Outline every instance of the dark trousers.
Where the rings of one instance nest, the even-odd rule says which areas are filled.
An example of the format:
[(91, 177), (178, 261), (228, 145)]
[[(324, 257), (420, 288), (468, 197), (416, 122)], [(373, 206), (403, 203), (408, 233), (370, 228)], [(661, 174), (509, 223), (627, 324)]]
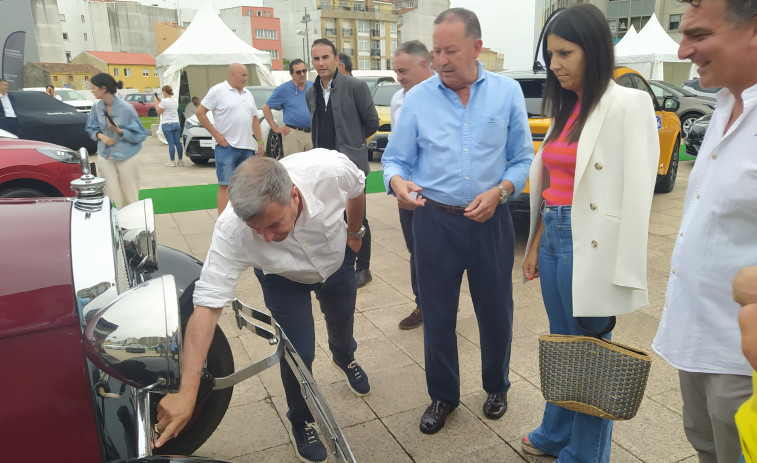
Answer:
[(508, 207), (498, 207), (492, 218), (482, 224), (460, 216), (450, 215), (428, 204), (415, 209), (412, 223), (413, 227), (417, 275), (422, 305), (426, 375), (428, 391), (431, 399), (445, 402), (454, 406), (459, 405), (460, 387), (456, 324), (460, 290), (463, 272), (467, 271), (468, 284), (478, 323), (482, 362), (482, 382), (486, 393), (505, 393), (509, 388), (509, 364), (511, 349), (513, 310), (512, 287), (512, 272), (514, 257), (514, 234), (512, 220)]
[[(311, 372), (315, 353), (315, 338), (310, 291), (315, 292), (326, 321), (329, 347), (335, 362), (340, 365), (346, 365), (353, 361), (357, 344), (353, 337), (353, 329), (356, 292), (356, 283), (354, 267), (355, 253), (347, 246), (342, 266), (323, 283), (313, 284), (298, 283), (277, 275), (270, 274), (266, 275), (259, 269), (255, 269), (255, 273), (262, 286), (265, 304)], [(293, 423), (313, 422), (313, 418), (302, 395), (299, 381), (285, 360), (280, 361), (280, 370), (289, 409), (288, 416)]]
[(417, 273), (415, 263), (415, 258), (412, 223), (414, 211), (401, 208), (398, 208), (399, 212), (399, 219), (403, 235), (410, 257), (410, 265), (411, 285), (415, 299), (416, 307), (420, 307), (420, 301), (417, 278)]
[(13, 117), (6, 117), (4, 118), (0, 118), (0, 129), (4, 130), (13, 134), (19, 136), (19, 126), (18, 119)]
[(368, 269), (370, 265), (371, 249), (371, 236), (370, 229), (367, 218), (367, 201), (366, 203), (366, 209), (364, 210), (363, 223), (362, 223), (366, 230), (366, 232), (362, 240), (362, 245), (357, 255), (356, 265), (355, 263), (356, 270)]

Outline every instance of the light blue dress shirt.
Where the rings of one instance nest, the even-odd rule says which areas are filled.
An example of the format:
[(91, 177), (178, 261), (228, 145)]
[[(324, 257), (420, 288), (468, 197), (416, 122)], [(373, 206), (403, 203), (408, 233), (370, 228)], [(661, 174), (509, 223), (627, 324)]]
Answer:
[(422, 195), (440, 203), (456, 206), (467, 206), (476, 196), (506, 180), (511, 181), (516, 189), (512, 197), (517, 197), (525, 186), (534, 152), (523, 93), (518, 83), (512, 79), (486, 71), (478, 62), (478, 79), (472, 84), (468, 106), (463, 106), (456, 93), (444, 85), (437, 74), (412, 88), (404, 97), (401, 121), (392, 128), (392, 135), (382, 158), (385, 186), (388, 193), (393, 194), (388, 183), (395, 174), (405, 179), (412, 178), (417, 185), (423, 188)]
[(311, 123), (310, 114), (305, 96), (305, 92), (314, 84), (310, 81), (306, 81), (304, 90), (300, 90), (293, 81), (290, 80), (277, 87), (267, 101), (266, 104), (273, 109), (283, 109), (283, 120), (284, 124), (305, 129), (310, 128)]

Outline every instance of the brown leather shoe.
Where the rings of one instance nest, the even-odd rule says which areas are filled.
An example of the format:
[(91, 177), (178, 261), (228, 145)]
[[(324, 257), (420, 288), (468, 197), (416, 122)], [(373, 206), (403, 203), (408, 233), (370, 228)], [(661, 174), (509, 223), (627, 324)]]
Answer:
[(492, 419), (499, 419), (504, 415), (507, 409), (507, 396), (505, 392), (501, 394), (488, 394), (487, 398), (483, 406), (483, 412), (486, 417)]
[(420, 326), (423, 322), (421, 309), (418, 307), (411, 312), (411, 314), (399, 322), (399, 328), (403, 330), (408, 330), (416, 328)]
[(426, 434), (434, 434), (443, 428), (447, 415), (455, 409), (456, 407), (450, 405), (438, 400), (432, 400), (431, 405), (427, 408), (422, 417), (420, 423), (420, 431)]

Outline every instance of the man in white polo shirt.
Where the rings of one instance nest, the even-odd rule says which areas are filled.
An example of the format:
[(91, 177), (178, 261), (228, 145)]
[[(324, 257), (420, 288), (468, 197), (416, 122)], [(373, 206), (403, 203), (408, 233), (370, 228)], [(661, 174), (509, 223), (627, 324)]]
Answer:
[[(256, 143), (258, 154), (265, 155), (265, 149), (256, 105), (250, 92), (244, 88), (248, 77), (248, 70), (243, 64), (235, 63), (229, 67), (227, 80), (214, 86), (210, 89), (195, 113), (199, 121), (210, 133), (214, 140), (215, 161), (219, 187), (217, 199), (219, 217), (228, 203), (227, 187), (233, 171), (241, 162), (254, 155)], [(213, 111), (214, 121), (211, 125), (207, 116), (208, 111)]]

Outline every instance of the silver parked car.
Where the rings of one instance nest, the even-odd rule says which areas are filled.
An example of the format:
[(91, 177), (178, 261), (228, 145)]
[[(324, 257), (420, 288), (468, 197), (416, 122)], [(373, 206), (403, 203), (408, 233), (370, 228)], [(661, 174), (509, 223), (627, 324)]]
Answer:
[(669, 97), (677, 99), (680, 103), (679, 109), (676, 112), (681, 122), (683, 136), (687, 136), (694, 121), (701, 117), (712, 113), (716, 106), (716, 102), (715, 98), (700, 96), (693, 93), (686, 89), (665, 81), (655, 80), (651, 80), (649, 83), (658, 101), (662, 102), (664, 98)]
[[(214, 159), (213, 140), (211, 135), (200, 123), (195, 114), (194, 115), (185, 121), (182, 139), (185, 154), (194, 164), (206, 164), (210, 159)], [(266, 155), (279, 160), (283, 155), (281, 136), (270, 130), (270, 126), (266, 120), (261, 109), (276, 88), (272, 86), (247, 86), (246, 89), (251, 92), (258, 110), (258, 114), (261, 124), (262, 137), (266, 144)], [(272, 111), (274, 119), (279, 126), (283, 125), (283, 113), (277, 109)], [(213, 123), (213, 114), (209, 111), (207, 115), (211, 123)]]

